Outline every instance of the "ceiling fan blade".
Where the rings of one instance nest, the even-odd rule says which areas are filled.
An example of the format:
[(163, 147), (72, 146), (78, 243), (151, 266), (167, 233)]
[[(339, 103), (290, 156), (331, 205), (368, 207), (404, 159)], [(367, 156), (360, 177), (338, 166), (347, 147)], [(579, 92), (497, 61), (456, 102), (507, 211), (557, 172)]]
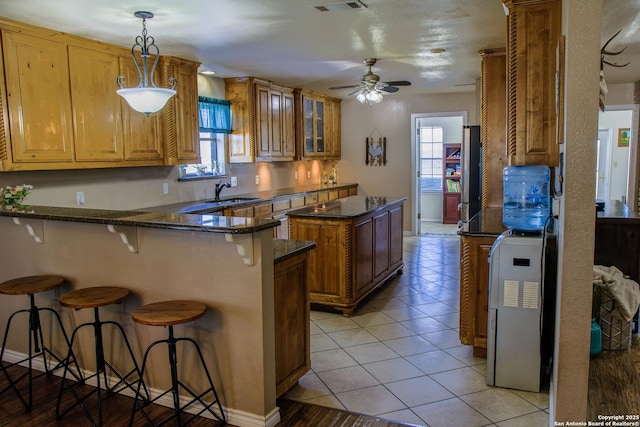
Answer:
[(347, 95), (347, 96), (351, 96), (363, 91), (364, 88), (360, 87), (357, 90), (352, 92)]
[(386, 85), (393, 86), (410, 86), (411, 84), (411, 82), (407, 81), (389, 81), (384, 83), (388, 84)]
[(358, 87), (361, 85), (345, 85), (343, 86), (337, 86), (329, 87), (330, 90), (345, 89)]
[(392, 86), (384, 86), (386, 87), (379, 89), (385, 92), (392, 93), (398, 92), (399, 88)]

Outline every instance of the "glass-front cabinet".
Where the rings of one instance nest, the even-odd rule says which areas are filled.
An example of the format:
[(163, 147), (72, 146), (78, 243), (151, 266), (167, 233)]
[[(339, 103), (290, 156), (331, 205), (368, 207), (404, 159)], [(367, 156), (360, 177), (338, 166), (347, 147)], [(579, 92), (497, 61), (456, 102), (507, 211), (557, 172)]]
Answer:
[(324, 122), (324, 100), (320, 99), (316, 97), (303, 95), (302, 99), (304, 119), (304, 151), (303, 156), (308, 157), (316, 155), (325, 155)]
[[(296, 132), (299, 143), (299, 155), (303, 158), (335, 159), (340, 157), (340, 137), (339, 132), (335, 132), (332, 124), (335, 121), (332, 115), (337, 114), (338, 121), (340, 112), (339, 101), (328, 98), (324, 95), (304, 89), (296, 89), (297, 102), (296, 106), (297, 110)], [(332, 107), (328, 108), (329, 102), (333, 102)], [(337, 108), (333, 106), (336, 103)]]

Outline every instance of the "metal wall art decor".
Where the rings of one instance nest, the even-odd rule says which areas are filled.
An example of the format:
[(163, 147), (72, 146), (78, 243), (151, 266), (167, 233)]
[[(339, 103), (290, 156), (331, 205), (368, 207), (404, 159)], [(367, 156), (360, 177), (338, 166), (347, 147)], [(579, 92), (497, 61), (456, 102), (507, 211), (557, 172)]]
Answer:
[[(387, 144), (386, 137), (384, 137), (376, 127), (366, 139), (366, 143), (365, 164), (371, 166), (385, 166), (387, 162), (386, 153), (386, 148)], [(377, 141), (372, 135), (376, 132), (379, 134)]]

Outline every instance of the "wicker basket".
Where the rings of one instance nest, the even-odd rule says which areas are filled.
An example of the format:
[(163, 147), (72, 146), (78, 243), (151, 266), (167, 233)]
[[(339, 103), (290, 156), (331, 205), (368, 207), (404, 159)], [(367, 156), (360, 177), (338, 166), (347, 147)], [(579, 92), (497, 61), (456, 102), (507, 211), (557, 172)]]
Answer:
[(631, 322), (625, 322), (617, 316), (614, 316), (612, 313), (616, 306), (616, 302), (614, 298), (606, 294), (603, 298), (599, 314), (599, 322), (602, 332), (602, 350), (624, 350), (630, 347), (632, 338), (631, 329)]

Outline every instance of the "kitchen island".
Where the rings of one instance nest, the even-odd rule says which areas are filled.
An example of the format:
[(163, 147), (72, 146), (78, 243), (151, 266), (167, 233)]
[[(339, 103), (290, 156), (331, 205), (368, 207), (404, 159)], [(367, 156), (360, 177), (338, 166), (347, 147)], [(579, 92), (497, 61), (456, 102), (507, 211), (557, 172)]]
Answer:
[(310, 299), (312, 304), (332, 308), (340, 311), (346, 316), (351, 316), (359, 302), (393, 275), (402, 270), (403, 264), (402, 254), (403, 232), (403, 204), (407, 197), (365, 196), (353, 196), (314, 205), (288, 212), (290, 232), (290, 238), (316, 242), (318, 246), (310, 255), (309, 264)]
[[(301, 350), (303, 357), (283, 365), (289, 372), (277, 368), (277, 335), (283, 321), (278, 320), (276, 286), (294, 286), (293, 274), (301, 275), (303, 267), (288, 264), (314, 247), (312, 243), (277, 243), (273, 238), (273, 230), (280, 222), (266, 219), (128, 211), (120, 211), (32, 206), (25, 212), (0, 212), (0, 229), (4, 244), (0, 252), (2, 258), (1, 281), (23, 276), (42, 274), (58, 274), (68, 279), (61, 288), (35, 295), (38, 306), (53, 308), (59, 312), (68, 331), (92, 318), (91, 310), (74, 311), (60, 306), (58, 298), (70, 290), (103, 285), (122, 286), (131, 292), (122, 304), (101, 308), (102, 320), (115, 320), (123, 325), (138, 359), (152, 341), (166, 338), (162, 328), (151, 328), (132, 322), (130, 314), (140, 305), (171, 299), (188, 299), (200, 301), (207, 306), (207, 315), (190, 324), (177, 326), (176, 333), (196, 340), (200, 345), (230, 423), (239, 426), (273, 426), (279, 421), (279, 411), (276, 405), (276, 384), (278, 375), (283, 379), (280, 389), (290, 387), (292, 379), (303, 371), (305, 349)], [(9, 362), (19, 360), (27, 351), (26, 333), (9, 336), (5, 358)], [(152, 362), (148, 379), (152, 391), (169, 388), (165, 364)], [(28, 305), (28, 299), (2, 295), (0, 299), (0, 324), (4, 325), (10, 312)], [(79, 340), (79, 357), (82, 365), (90, 368), (91, 336)], [(49, 329), (49, 322), (44, 320), (45, 336), (53, 338), (55, 350), (63, 351), (61, 337)], [(116, 366), (125, 363), (118, 344), (106, 350)], [(185, 370), (185, 380), (196, 389), (201, 385), (201, 374)], [(306, 333), (301, 329), (293, 339), (287, 332), (284, 342), (304, 343)], [(293, 317), (295, 323), (306, 314), (303, 304)], [(292, 288), (297, 297), (300, 303), (306, 292)], [(294, 271), (276, 280), (277, 271)], [(190, 366), (189, 355), (185, 355), (184, 366)]]

